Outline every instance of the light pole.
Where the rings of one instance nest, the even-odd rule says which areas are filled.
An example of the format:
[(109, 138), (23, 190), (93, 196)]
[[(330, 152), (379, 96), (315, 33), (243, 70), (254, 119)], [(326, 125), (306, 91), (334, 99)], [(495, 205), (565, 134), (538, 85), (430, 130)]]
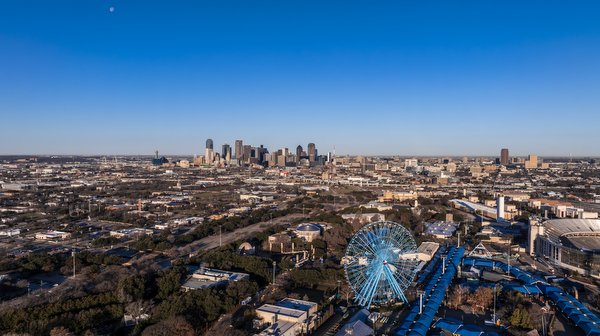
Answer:
[(76, 273), (76, 264), (75, 251), (72, 251), (73, 265), (73, 277), (75, 277)]
[(417, 293), (419, 296), (419, 314), (422, 314), (423, 310), (423, 296), (425, 293), (424, 291), (420, 290), (418, 290)]
[(542, 321), (542, 336), (546, 336), (547, 331), (546, 330), (546, 320), (545, 316), (547, 312), (548, 311), (546, 307), (544, 307), (540, 310), (542, 311), (541, 317)]
[(511, 245), (509, 242), (508, 246), (507, 261), (507, 274), (510, 274), (510, 259), (511, 249)]
[(495, 282), (493, 290), (494, 294), (494, 300), (493, 315), (493, 319), (492, 319), (494, 324), (496, 324), (496, 289), (497, 285)]
[(443, 255), (442, 257), (443, 263), (442, 274), (445, 274), (446, 264), (446, 255)]

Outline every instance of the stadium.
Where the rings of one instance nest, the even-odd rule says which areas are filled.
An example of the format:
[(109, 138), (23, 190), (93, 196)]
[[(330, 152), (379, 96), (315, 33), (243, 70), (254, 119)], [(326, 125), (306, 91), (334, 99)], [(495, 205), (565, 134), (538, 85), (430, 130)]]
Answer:
[(553, 220), (548, 220), (540, 224), (532, 223), (530, 230), (530, 244), (533, 244), (535, 256), (542, 257), (550, 263), (562, 268), (574, 271), (584, 275), (600, 278), (600, 220), (596, 219), (555, 219)]

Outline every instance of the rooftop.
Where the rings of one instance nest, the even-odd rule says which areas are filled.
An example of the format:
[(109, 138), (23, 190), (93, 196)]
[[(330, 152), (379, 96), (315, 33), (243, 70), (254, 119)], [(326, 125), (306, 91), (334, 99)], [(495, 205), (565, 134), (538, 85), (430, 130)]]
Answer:
[(200, 268), (191, 275), (182, 287), (189, 289), (198, 289), (210, 287), (221, 283), (237, 281), (247, 278), (249, 275), (245, 273), (240, 273), (221, 270), (206, 268)]
[(278, 306), (287, 308), (300, 310), (308, 312), (311, 308), (317, 306), (317, 303), (308, 301), (288, 298), (285, 298), (278, 302), (277, 305)]
[(306, 312), (302, 310), (290, 308), (283, 307), (275, 305), (267, 304), (265, 304), (255, 310), (260, 311), (261, 311), (275, 314), (283, 316), (287, 316), (295, 318), (301, 318)]
[(558, 244), (576, 248), (585, 251), (600, 252), (600, 228), (600, 220), (596, 219), (556, 219), (544, 222), (545, 230), (545, 235), (552, 241)]

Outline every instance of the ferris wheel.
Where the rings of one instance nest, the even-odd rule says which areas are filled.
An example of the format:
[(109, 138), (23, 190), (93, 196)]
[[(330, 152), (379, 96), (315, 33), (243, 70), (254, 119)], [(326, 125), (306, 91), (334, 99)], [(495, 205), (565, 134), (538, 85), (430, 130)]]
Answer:
[(403, 225), (389, 221), (379, 221), (365, 225), (353, 236), (346, 250), (344, 268), (347, 279), (355, 295), (356, 302), (361, 306), (370, 307), (372, 303), (380, 303), (398, 300), (408, 302), (404, 293), (414, 279), (419, 262), (417, 258), (417, 245), (411, 233)]

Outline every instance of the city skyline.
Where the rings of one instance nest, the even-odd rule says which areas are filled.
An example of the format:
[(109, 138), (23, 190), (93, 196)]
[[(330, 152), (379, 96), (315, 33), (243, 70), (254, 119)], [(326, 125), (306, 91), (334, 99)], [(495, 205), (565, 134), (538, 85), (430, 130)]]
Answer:
[(0, 63), (7, 65), (0, 69), (0, 107), (4, 128), (0, 135), (0, 154), (146, 154), (155, 150), (180, 155), (197, 153), (198, 141), (211, 135), (218, 144), (238, 138), (271, 147), (287, 144), (289, 148), (310, 139), (325, 149), (336, 147), (339, 154), (368, 155), (490, 155), (503, 145), (518, 155), (533, 153), (543, 156), (598, 156), (600, 84), (595, 74), (600, 70), (600, 5), (577, 6), (555, 3), (492, 6), (480, 3), (450, 4), (442, 2), (423, 4), (388, 3), (268, 3), (257, 6), (242, 2), (190, 4), (186, 2), (130, 1), (109, 5), (101, 1), (54, 3), (42, 1), (9, 1), (0, 14)]
[[(235, 156), (235, 144), (236, 140), (231, 140), (219, 141), (210, 139), (198, 139), (198, 145), (190, 152), (173, 152), (165, 151), (158, 147), (143, 153), (108, 152), (72, 153), (59, 153), (55, 152), (41, 153), (0, 153), (0, 157), (5, 156), (88, 156), (154, 156), (157, 150), (161, 156), (189, 157), (206, 155), (205, 140), (213, 140), (215, 145), (213, 152), (220, 155), (222, 154), (222, 146), (228, 146), (233, 159)], [(337, 146), (333, 145), (330, 149), (323, 146), (316, 146), (321, 150), (318, 155), (326, 155), (335, 151), (337, 156), (352, 156), (385, 157), (385, 156), (396, 157), (485, 157), (502, 159), (501, 149), (509, 149), (504, 147), (498, 147), (488, 152), (476, 153), (421, 153), (417, 152), (377, 153), (366, 153), (352, 152), (348, 153), (340, 152)], [(595, 158), (600, 157), (600, 154), (576, 154), (572, 153), (562, 154), (544, 154), (543, 150), (536, 150), (527, 152), (510, 149), (510, 160), (514, 157), (525, 158), (533, 154), (540, 157), (553, 158)], [(284, 145), (280, 144), (268, 145), (264, 143), (251, 143), (243, 140), (243, 144), (256, 148), (262, 146), (270, 152), (279, 150), (285, 148), (292, 154), (296, 153), (297, 146), (301, 146), (306, 154), (308, 148), (306, 145), (311, 143), (286, 144)]]
[(284, 336), (313, 335), (600, 336), (600, 56), (600, 1), (453, 1), (183, 0), (6, 0), (0, 14), (0, 335), (131, 335)]

